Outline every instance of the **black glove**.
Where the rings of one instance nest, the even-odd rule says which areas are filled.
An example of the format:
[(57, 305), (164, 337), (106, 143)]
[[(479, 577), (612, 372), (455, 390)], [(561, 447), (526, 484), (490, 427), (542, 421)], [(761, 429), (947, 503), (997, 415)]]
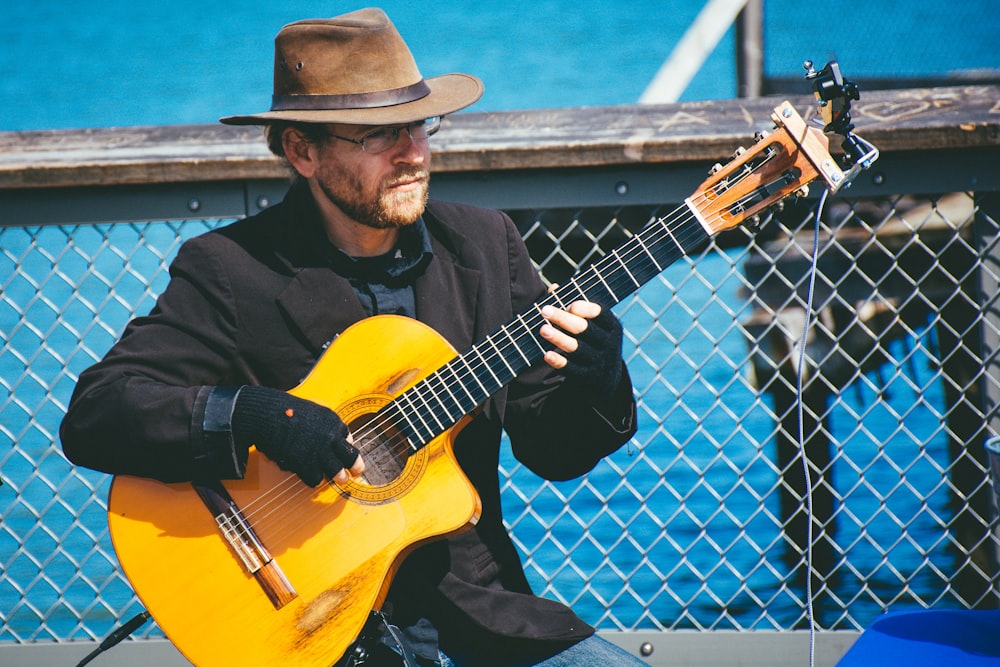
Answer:
[(247, 446), (253, 444), (282, 469), (297, 474), (308, 486), (315, 487), (324, 479), (332, 479), (341, 469), (352, 467), (360, 451), (347, 442), (348, 428), (336, 413), (325, 407), (279, 390), (253, 386), (241, 387), (235, 402), (232, 419), (232, 430), (235, 442)]
[(621, 323), (609, 308), (602, 307), (601, 313), (589, 320), (587, 328), (581, 333), (576, 335), (578, 349), (571, 353), (564, 353), (567, 363), (563, 370), (569, 380), (585, 388), (585, 392), (593, 399), (595, 404), (605, 404), (611, 400), (622, 378), (623, 364), (621, 353), (623, 338), (623, 331)]

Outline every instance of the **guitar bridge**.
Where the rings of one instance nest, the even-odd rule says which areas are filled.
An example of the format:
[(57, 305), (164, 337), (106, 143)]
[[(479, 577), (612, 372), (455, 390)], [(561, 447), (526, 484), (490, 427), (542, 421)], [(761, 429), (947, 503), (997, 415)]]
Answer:
[(274, 560), (254, 532), (249, 526), (239, 509), (234, 503), (229, 503), (225, 510), (215, 516), (216, 522), (229, 545), (250, 573), (255, 573), (265, 565)]
[(219, 482), (209, 484), (195, 483), (191, 484), (206, 506), (213, 514), (222, 536), (246, 571), (255, 578), (275, 609), (279, 609), (299, 596), (231, 497), (226, 489)]

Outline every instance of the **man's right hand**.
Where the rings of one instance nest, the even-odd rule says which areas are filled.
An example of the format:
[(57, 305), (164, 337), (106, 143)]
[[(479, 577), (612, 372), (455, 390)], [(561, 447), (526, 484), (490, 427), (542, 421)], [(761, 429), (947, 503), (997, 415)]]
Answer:
[(326, 479), (342, 483), (363, 473), (364, 463), (353, 441), (346, 425), (335, 412), (325, 407), (279, 390), (253, 386), (245, 386), (240, 389), (235, 402), (232, 420), (232, 429), (235, 442), (243, 447), (252, 444), (282, 469), (296, 474), (311, 488)]

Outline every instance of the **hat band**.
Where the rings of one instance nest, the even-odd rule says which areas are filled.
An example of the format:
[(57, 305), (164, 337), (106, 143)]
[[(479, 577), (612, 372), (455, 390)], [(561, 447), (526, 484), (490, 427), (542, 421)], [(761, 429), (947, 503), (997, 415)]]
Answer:
[(302, 110), (338, 110), (372, 108), (396, 105), (421, 99), (430, 93), (430, 88), (422, 78), (420, 81), (412, 85), (389, 90), (364, 93), (323, 95), (307, 94), (273, 95), (271, 111)]

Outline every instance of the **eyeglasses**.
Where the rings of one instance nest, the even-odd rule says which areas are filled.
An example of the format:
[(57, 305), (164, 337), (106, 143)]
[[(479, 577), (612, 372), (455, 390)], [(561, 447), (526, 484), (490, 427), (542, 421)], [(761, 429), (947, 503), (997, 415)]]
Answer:
[(327, 132), (328, 137), (350, 142), (361, 146), (364, 152), (374, 155), (385, 151), (396, 145), (401, 132), (405, 130), (412, 142), (425, 141), (439, 130), (441, 125), (441, 117), (435, 117), (401, 126), (388, 126), (379, 128), (366, 134), (359, 139), (354, 139)]

